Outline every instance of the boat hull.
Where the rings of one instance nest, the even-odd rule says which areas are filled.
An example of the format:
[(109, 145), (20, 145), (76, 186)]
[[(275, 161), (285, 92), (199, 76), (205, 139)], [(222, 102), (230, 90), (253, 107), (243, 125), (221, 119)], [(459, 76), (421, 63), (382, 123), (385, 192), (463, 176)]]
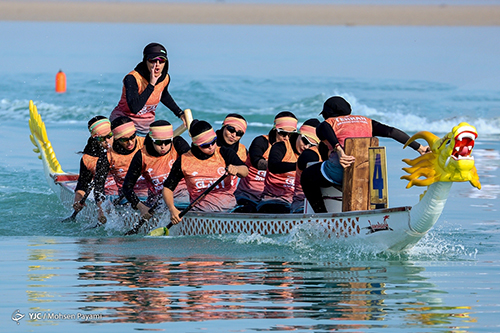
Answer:
[(416, 235), (410, 228), (410, 207), (400, 207), (396, 208), (340, 213), (305, 214), (277, 214), (273, 215), (265, 214), (225, 213), (187, 213), (180, 224), (170, 227), (169, 235), (174, 236), (222, 234), (259, 234), (263, 235), (288, 234), (301, 228), (312, 228), (319, 234), (328, 239), (357, 239), (361, 241), (365, 240), (372, 245), (384, 249), (399, 251), (409, 247), (416, 243), (423, 235)]

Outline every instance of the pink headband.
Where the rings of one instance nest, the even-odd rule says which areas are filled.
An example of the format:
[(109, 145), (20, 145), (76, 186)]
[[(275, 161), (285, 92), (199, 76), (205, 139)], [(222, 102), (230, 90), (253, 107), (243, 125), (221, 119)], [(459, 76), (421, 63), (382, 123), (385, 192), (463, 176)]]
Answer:
[(127, 137), (127, 138), (133, 135), (136, 131), (135, 124), (131, 121), (118, 126), (114, 129), (113, 130), (113, 134), (115, 139), (119, 139), (123, 137)]
[(109, 119), (105, 118), (97, 121), (92, 124), (89, 129), (92, 138), (106, 136), (111, 132), (111, 125)]
[(212, 127), (211, 129), (207, 130), (208, 131), (203, 132), (192, 138), (192, 141), (194, 145), (199, 146), (203, 144), (212, 142), (216, 137), (216, 134)]
[(298, 120), (292, 117), (281, 117), (274, 120), (274, 127), (277, 129), (283, 129), (291, 132), (296, 131), (297, 127), (297, 124)]
[(227, 125), (235, 127), (237, 130), (241, 130), (244, 132), (246, 132), (247, 124), (245, 120), (240, 118), (232, 117), (226, 117), (223, 123), (223, 126)]
[(150, 130), (149, 133), (150, 137), (154, 140), (163, 140), (172, 139), (174, 135), (173, 130), (173, 126), (171, 125), (163, 125), (159, 126), (150, 126)]
[(320, 141), (316, 134), (316, 128), (312, 126), (308, 125), (302, 125), (299, 131), (301, 135), (308, 137), (308, 138), (313, 140), (315, 143), (319, 143)]

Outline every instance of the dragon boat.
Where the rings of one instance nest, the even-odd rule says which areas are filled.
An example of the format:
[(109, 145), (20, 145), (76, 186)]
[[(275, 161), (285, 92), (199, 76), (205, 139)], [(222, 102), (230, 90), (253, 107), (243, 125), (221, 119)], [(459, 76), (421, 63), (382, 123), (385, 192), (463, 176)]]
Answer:
[[(436, 223), (444, 208), (453, 182), (462, 182), (469, 181), (473, 187), (481, 188), (472, 152), (477, 135), (476, 129), (467, 123), (460, 123), (441, 139), (428, 131), (419, 132), (411, 137), (406, 145), (417, 139), (425, 139), (429, 145), (431, 152), (411, 160), (403, 159), (409, 166), (402, 169), (409, 174), (400, 177), (409, 181), (407, 188), (414, 186), (427, 186), (416, 205), (368, 210), (341, 212), (290, 214), (260, 214), (205, 212), (189, 212), (184, 215), (182, 222), (168, 229), (164, 226), (169, 223), (168, 213), (154, 225), (143, 226), (140, 231), (155, 236), (165, 235), (165, 231), (172, 236), (180, 236), (218, 234), (288, 234), (296, 230), (312, 227), (327, 239), (333, 240), (358, 241), (367, 246), (373, 247), (381, 251), (402, 251), (412, 248)], [(49, 185), (66, 207), (71, 208), (78, 175), (64, 172), (58, 162), (51, 144), (47, 136), (46, 128), (34, 104), (30, 102), (30, 114), (29, 125), (31, 133), (30, 138), (43, 164), (45, 176)], [(89, 200), (89, 205), (80, 214), (87, 219), (95, 219), (95, 209), (92, 205), (93, 200)], [(126, 223), (129, 227), (138, 221), (131, 218)]]

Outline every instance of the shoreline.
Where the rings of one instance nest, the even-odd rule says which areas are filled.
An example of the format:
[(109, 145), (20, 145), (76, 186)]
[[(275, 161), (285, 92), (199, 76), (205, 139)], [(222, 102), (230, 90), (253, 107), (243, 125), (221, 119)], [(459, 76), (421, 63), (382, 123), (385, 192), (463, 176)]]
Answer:
[(0, 21), (64, 22), (115, 23), (187, 24), (230, 25), (305, 25), (338, 26), (500, 26), (500, 6), (496, 5), (338, 5), (306, 4), (239, 4), (217, 3), (165, 3), (103, 2), (25, 1), (21, 2), (0, 0)]

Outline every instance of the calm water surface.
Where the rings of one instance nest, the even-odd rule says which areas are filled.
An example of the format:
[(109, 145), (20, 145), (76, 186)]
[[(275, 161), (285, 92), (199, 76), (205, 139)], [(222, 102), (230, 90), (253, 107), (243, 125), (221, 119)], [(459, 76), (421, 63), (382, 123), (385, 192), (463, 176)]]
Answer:
[[(53, 328), (87, 330), (96, 325), (100, 332), (119, 329), (181, 331), (185, 332), (202, 330), (232, 332), (269, 331), (394, 331), (401, 329), (409, 332), (450, 331), (462, 332), (495, 331), (499, 324), (492, 314), (497, 313), (498, 294), (494, 295), (490, 291), (498, 288), (498, 261), (493, 254), (485, 254), (482, 259), (464, 249), (450, 251), (446, 254), (422, 255), (400, 255), (362, 254), (355, 248), (312, 243), (302, 234), (293, 245), (289, 239), (261, 239), (257, 236), (225, 236), (155, 239), (35, 237), (10, 239), (0, 243), (3, 253), (8, 251), (7, 245), (26, 249), (1, 262), (11, 268), (9, 278), (8, 307), (27, 315), (35, 312), (97, 317), (87, 320), (37, 320), (21, 319), (19, 328), (12, 322), (3, 325), (16, 329), (50, 332)], [(295, 244), (307, 240), (308, 244), (302, 246)], [(432, 247), (432, 241), (422, 247)]]

